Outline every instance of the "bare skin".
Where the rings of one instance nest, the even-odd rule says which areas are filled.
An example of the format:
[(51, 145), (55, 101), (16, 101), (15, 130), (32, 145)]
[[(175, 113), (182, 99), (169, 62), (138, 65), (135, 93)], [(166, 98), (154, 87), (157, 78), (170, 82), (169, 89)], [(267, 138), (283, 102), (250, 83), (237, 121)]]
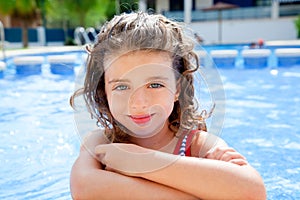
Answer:
[[(118, 167), (119, 160), (115, 160), (111, 149), (115, 149), (115, 144), (107, 144), (107, 140), (97, 130), (88, 136), (81, 149), (80, 154), (72, 169), (71, 178), (71, 191), (74, 199), (148, 199), (241, 199), (266, 199), (266, 195), (262, 179), (258, 174), (247, 162), (242, 155), (230, 148), (220, 139), (211, 151), (207, 152), (208, 159), (201, 159), (194, 157), (187, 157), (178, 159), (177, 155), (176, 161), (164, 168), (146, 173), (128, 173), (126, 170), (122, 171), (122, 167)], [(120, 144), (119, 148), (126, 148), (123, 152), (127, 159), (131, 157), (127, 152), (145, 153), (145, 151), (153, 151), (153, 150), (130, 144)], [(206, 134), (200, 134), (194, 140), (192, 144), (192, 151), (196, 152), (198, 144), (206, 140)], [(105, 166), (98, 160), (105, 157)], [(167, 157), (162, 155), (161, 159), (168, 159), (168, 156), (174, 156), (169, 153)], [(94, 156), (101, 154), (105, 152), (105, 156)], [(118, 169), (110, 167), (117, 165)], [(132, 186), (128, 189), (128, 183)], [(120, 155), (116, 155), (118, 159)], [(116, 188), (118, 192), (115, 192)]]
[(173, 154), (176, 142), (172, 143), (175, 133), (169, 129), (168, 118), (173, 108), (178, 92), (171, 60), (168, 53), (156, 52), (145, 52), (141, 51), (122, 56), (112, 62), (105, 72), (105, 87), (108, 103), (114, 118), (129, 130), (130, 140), (128, 144), (122, 143), (110, 143), (103, 134), (103, 130), (92, 132), (83, 143), (79, 156), (73, 166), (71, 174), (71, 191), (74, 199), (215, 199), (244, 199), (254, 199), (261, 200), (266, 199), (266, 193), (263, 181), (257, 172), (250, 165), (242, 155), (230, 147), (221, 139), (205, 132), (198, 132), (193, 138), (191, 145), (191, 157), (183, 157)]

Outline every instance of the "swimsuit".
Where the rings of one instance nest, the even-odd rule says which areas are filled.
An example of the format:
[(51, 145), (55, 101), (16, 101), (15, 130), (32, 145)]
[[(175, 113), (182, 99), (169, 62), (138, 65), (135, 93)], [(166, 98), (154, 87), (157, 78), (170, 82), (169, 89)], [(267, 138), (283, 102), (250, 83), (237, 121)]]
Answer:
[(195, 136), (196, 130), (194, 130), (192, 131), (188, 134), (186, 134), (183, 138), (179, 138), (179, 139), (176, 146), (174, 151), (173, 154), (183, 156), (191, 156), (191, 144), (194, 134)]

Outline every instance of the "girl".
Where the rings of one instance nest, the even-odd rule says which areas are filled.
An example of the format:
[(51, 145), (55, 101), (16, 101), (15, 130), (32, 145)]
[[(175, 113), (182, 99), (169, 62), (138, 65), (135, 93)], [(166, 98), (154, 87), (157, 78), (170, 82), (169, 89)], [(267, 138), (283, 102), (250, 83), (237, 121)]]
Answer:
[[(82, 94), (89, 111), (102, 127), (90, 133), (83, 142), (79, 156), (73, 166), (71, 174), (71, 191), (73, 199), (266, 199), (264, 184), (260, 176), (250, 165), (242, 155), (227, 146), (223, 140), (206, 132), (205, 116), (197, 114), (197, 105), (194, 97), (193, 74), (199, 67), (197, 55), (193, 51), (193, 42), (186, 37), (181, 26), (161, 15), (151, 15), (140, 12), (116, 16), (102, 27), (96, 43), (90, 52), (84, 85), (82, 89), (75, 92), (71, 99), (71, 105), (74, 106), (74, 98)], [(209, 137), (214, 139), (214, 145), (205, 141)]]

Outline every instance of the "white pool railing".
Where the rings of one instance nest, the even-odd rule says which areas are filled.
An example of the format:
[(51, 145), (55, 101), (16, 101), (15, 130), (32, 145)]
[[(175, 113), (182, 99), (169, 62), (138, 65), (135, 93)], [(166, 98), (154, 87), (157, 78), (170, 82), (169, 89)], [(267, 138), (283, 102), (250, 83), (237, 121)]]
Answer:
[(269, 49), (243, 49), (241, 53), (242, 56), (244, 61), (244, 68), (264, 68), (268, 67), (268, 61), (269, 57), (271, 54), (271, 50)]
[[(219, 68), (242, 68), (246, 69), (274, 67), (296, 67), (300, 66), (300, 48), (278, 48), (273, 50), (267, 49), (249, 49), (235, 50), (231, 49), (227, 50), (212, 50), (209, 52), (203, 49), (195, 51), (199, 58), (200, 65), (207, 67), (215, 66)], [(74, 67), (80, 64), (77, 62), (81, 61), (80, 65), (86, 65), (87, 54), (79, 54), (70, 54), (59, 54), (41, 55), (37, 54), (25, 55), (17, 55), (11, 59), (17, 75), (34, 75), (42, 73), (42, 65), (47, 63), (50, 68), (50, 72), (54, 74), (66, 75), (70, 75), (74, 74)], [(0, 78), (5, 77), (5, 72), (9, 67), (8, 63), (0, 60)], [(270, 66), (270, 60), (275, 61)]]
[(71, 55), (52, 55), (47, 57), (48, 62), (50, 65), (50, 69), (51, 73), (56, 74), (65, 75), (69, 75), (74, 74), (74, 68), (76, 64), (77, 58), (78, 60), (77, 55), (73, 54), (69, 54)]
[(280, 49), (276, 49), (274, 53), (277, 58), (277, 63), (278, 67), (287, 67), (296, 65), (300, 65), (300, 48), (278, 48)]
[(217, 67), (224, 68), (234, 68), (235, 66), (236, 59), (238, 54), (238, 51), (236, 50), (214, 50), (210, 51), (211, 56), (213, 60)]
[(42, 66), (44, 63), (44, 57), (42, 56), (20, 56), (22, 57), (17, 57), (13, 58), (13, 62), (15, 66), (17, 75), (34, 75), (41, 74), (42, 72)]

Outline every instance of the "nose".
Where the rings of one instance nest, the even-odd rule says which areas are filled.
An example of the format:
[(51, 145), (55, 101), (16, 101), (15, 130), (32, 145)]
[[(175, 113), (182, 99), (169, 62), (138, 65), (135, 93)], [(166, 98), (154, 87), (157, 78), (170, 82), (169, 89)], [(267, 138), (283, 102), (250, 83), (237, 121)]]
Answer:
[(150, 96), (148, 95), (145, 87), (140, 87), (135, 90), (130, 97), (129, 104), (131, 109), (134, 109), (136, 111), (141, 111), (147, 108), (149, 104), (149, 100)]

